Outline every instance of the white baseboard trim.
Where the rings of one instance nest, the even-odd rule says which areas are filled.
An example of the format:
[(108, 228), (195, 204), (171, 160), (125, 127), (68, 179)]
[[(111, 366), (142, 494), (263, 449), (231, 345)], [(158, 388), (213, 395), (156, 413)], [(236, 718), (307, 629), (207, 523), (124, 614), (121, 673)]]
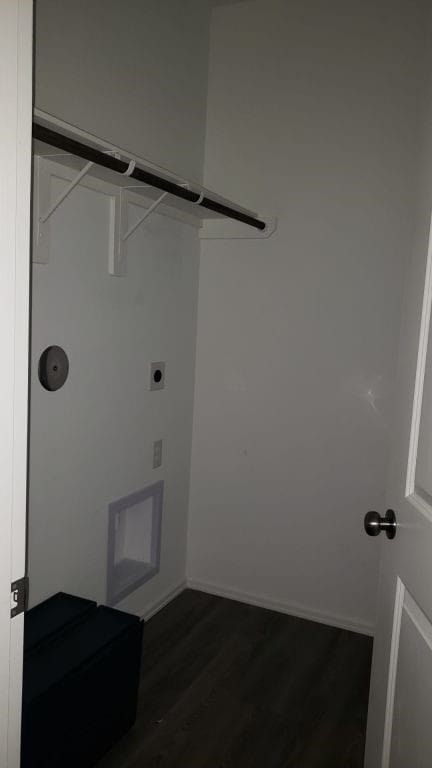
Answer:
[(161, 596), (147, 607), (139, 617), (146, 621), (151, 618), (167, 605), (182, 592), (186, 589), (186, 582), (183, 581), (164, 592)]
[(275, 600), (263, 595), (258, 595), (199, 580), (193, 579), (187, 579), (186, 587), (207, 593), (287, 614), (300, 618), (314, 621), (350, 631), (370, 636), (374, 636), (374, 626), (354, 618), (318, 611), (302, 605)]

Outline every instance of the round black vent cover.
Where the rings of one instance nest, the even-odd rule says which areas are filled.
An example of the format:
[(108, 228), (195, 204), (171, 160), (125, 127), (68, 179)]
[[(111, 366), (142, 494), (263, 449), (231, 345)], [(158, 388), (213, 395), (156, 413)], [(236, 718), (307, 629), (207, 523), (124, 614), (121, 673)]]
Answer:
[(55, 391), (61, 388), (64, 384), (68, 376), (69, 370), (69, 360), (64, 350), (58, 346), (50, 346), (45, 349), (40, 358), (38, 372), (40, 383), (47, 391)]

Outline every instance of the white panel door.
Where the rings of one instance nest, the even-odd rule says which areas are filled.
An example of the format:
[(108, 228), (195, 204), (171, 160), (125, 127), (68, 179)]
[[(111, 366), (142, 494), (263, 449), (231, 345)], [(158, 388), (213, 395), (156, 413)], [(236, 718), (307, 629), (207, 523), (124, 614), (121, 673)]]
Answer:
[(395, 413), (396, 423), (393, 460), (390, 474), (388, 504), (396, 513), (397, 524), (396, 535), (393, 540), (387, 539), (384, 531), (379, 535), (383, 538), (378, 626), (374, 645), (365, 764), (365, 768), (431, 768), (432, 764), (432, 334), (430, 326), (432, 290), (432, 235), (429, 227), (429, 248), (426, 227), (408, 267), (406, 304), (401, 339), (398, 398)]
[(20, 757), (21, 701), (23, 635), (23, 614), (11, 620), (11, 583), (25, 574), (27, 442), (29, 300), (30, 186), (31, 156), (32, 66), (32, 0), (1, 0), (0, 5), (0, 320), (1, 373), (0, 380), (0, 768), (19, 768)]

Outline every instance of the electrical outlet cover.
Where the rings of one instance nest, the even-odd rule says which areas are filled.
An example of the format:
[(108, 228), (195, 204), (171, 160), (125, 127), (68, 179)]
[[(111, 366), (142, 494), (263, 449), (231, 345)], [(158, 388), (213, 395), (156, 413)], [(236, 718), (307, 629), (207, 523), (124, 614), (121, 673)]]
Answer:
[(155, 469), (159, 468), (162, 464), (162, 459), (163, 443), (162, 438), (158, 440), (154, 441), (153, 448), (153, 468)]

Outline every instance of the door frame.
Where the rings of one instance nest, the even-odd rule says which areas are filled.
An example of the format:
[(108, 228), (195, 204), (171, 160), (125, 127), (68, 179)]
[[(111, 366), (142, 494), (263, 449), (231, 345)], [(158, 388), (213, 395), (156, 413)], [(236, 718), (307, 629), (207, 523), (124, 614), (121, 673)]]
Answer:
[(19, 768), (20, 760), (22, 666), (24, 614), (11, 619), (11, 583), (25, 575), (26, 554), (29, 347), (30, 253), (31, 139), (32, 109), (33, 0), (3, 0), (0, 4), (0, 101), (2, 118), (0, 124), (0, 345), (2, 355), (2, 370), (0, 378), (0, 754), (0, 765), (6, 768)]

